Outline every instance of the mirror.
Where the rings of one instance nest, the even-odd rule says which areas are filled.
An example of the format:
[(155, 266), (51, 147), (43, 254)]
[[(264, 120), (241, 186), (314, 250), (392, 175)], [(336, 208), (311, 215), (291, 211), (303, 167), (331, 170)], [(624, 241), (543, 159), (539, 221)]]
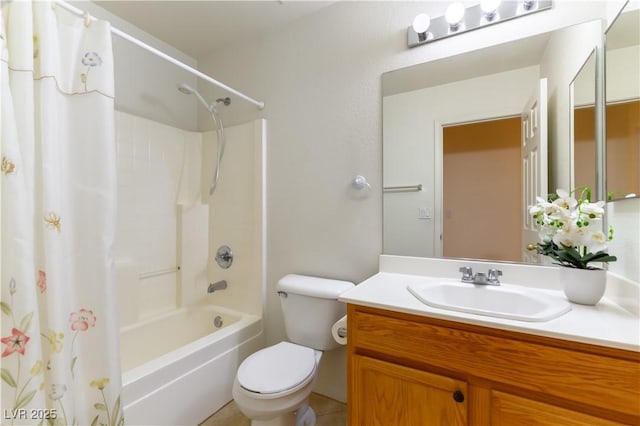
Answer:
[(571, 83), (573, 122), (572, 131), (573, 136), (569, 139), (573, 141), (573, 182), (570, 188), (590, 187), (595, 196), (596, 182), (596, 174), (595, 170), (596, 160), (596, 114), (595, 110), (596, 88), (595, 84), (596, 78), (596, 51), (594, 50)]
[[(386, 73), (382, 76), (383, 134), (383, 253), (388, 254), (424, 257), (456, 257), (495, 260), (522, 261), (527, 259), (523, 252), (527, 242), (523, 232), (525, 217), (521, 180), (522, 170), (520, 118), (529, 100), (543, 78), (547, 80), (549, 121), (549, 174), (540, 172), (539, 195), (547, 194), (549, 187), (569, 187), (571, 170), (570, 157), (570, 83), (602, 36), (601, 21), (594, 21)], [(515, 134), (508, 140), (498, 142), (496, 135)], [(461, 133), (463, 142), (455, 142)], [(505, 174), (513, 171), (512, 178)], [(498, 219), (498, 213), (506, 214)]]
[(605, 45), (606, 87), (606, 180), (607, 196), (611, 200), (640, 197), (640, 77), (640, 10), (627, 11), (630, 5), (628, 4), (606, 33)]

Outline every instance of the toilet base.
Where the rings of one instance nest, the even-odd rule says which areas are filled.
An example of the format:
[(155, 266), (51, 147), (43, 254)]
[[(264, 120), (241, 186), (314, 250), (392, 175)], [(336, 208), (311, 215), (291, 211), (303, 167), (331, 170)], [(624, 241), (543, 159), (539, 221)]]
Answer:
[(287, 413), (268, 420), (252, 420), (251, 426), (315, 426), (316, 422), (316, 416), (314, 410), (309, 406), (307, 400), (303, 405), (294, 412)]

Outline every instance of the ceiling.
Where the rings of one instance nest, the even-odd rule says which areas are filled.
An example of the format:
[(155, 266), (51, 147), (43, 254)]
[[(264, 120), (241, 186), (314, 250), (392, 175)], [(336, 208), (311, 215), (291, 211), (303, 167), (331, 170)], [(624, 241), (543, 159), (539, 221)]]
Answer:
[(273, 0), (251, 1), (246, 0), (224, 1), (215, 0), (201, 1), (112, 1), (95, 1), (96, 4), (148, 33), (197, 59), (232, 42), (259, 36), (288, 24), (304, 16), (315, 12), (333, 3), (332, 1), (287, 0), (281, 1)]

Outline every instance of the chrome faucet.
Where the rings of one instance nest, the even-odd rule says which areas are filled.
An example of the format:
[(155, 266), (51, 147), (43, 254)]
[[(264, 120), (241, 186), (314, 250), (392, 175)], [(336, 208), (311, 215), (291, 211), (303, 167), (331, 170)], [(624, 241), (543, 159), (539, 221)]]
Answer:
[(222, 280), (214, 283), (210, 283), (207, 290), (208, 293), (212, 293), (218, 290), (222, 290), (227, 288), (227, 282), (226, 280)]
[(499, 276), (502, 276), (502, 271), (494, 268), (488, 270), (487, 280), (490, 285), (500, 285)]
[(500, 285), (499, 276), (503, 275), (501, 270), (495, 269), (489, 269), (487, 274), (480, 272), (474, 275), (471, 267), (460, 267), (458, 272), (462, 272), (461, 282), (482, 285)]

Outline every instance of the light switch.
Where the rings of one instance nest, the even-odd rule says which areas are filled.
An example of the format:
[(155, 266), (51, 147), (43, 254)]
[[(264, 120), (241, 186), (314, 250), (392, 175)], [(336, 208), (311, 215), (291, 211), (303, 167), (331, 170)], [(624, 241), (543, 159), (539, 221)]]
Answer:
[(420, 219), (431, 219), (431, 213), (429, 208), (423, 207), (424, 208), (419, 208), (418, 217)]

